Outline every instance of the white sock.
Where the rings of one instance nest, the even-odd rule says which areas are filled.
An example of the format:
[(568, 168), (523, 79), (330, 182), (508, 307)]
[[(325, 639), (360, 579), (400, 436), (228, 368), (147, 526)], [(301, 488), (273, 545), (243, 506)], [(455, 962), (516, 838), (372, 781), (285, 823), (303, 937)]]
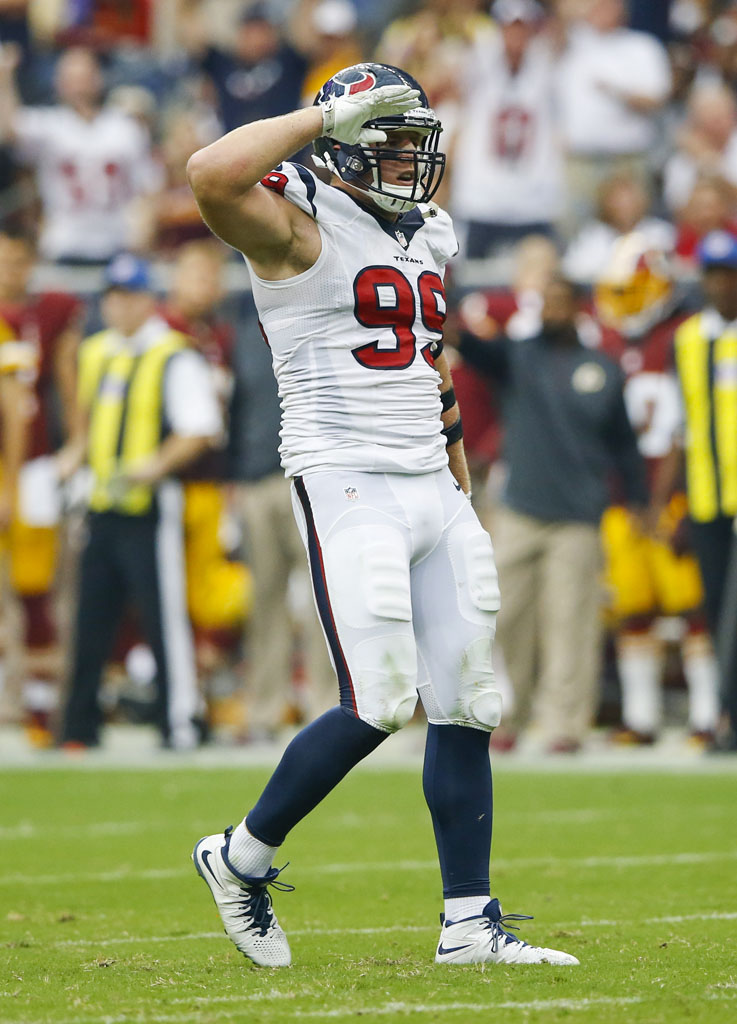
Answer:
[(278, 847), (269, 846), (252, 836), (246, 827), (245, 819), (235, 829), (231, 836), (228, 854), (228, 859), (233, 867), (241, 874), (259, 878), (265, 876), (271, 866)]
[(712, 732), (716, 730), (720, 715), (719, 682), (718, 667), (710, 639), (707, 635), (694, 633), (686, 635), (682, 648), (683, 668), (689, 692), (689, 727), (696, 732)]
[(457, 922), (470, 917), (480, 916), (491, 898), (488, 894), (484, 896), (475, 896), (445, 899), (444, 904), (445, 920), (452, 922)]
[(662, 662), (661, 653), (656, 638), (650, 633), (640, 634), (625, 634), (620, 637), (617, 646), (617, 662), (622, 694), (622, 719), (625, 727), (634, 731), (644, 733), (656, 733), (660, 727), (662, 716), (662, 691), (661, 684)]

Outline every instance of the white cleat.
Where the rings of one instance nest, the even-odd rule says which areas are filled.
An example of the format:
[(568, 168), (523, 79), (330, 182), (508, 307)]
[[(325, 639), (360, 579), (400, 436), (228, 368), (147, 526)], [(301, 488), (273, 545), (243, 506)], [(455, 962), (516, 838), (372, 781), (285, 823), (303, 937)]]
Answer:
[(271, 868), (265, 877), (253, 877), (241, 875), (229, 863), (228, 852), (232, 825), (224, 833), (205, 837), (196, 844), (191, 857), (199, 874), (209, 886), (224, 925), (225, 932), (240, 951), (257, 965), (269, 967), (282, 967), (291, 965), (291, 953), (287, 937), (281, 928), (273, 911), (267, 886), (273, 885), (283, 891), (292, 891), (294, 887), (276, 880), (281, 869)]
[(532, 946), (506, 931), (504, 926), (515, 928), (514, 921), (531, 920), (527, 915), (503, 915), (498, 899), (493, 899), (485, 906), (483, 914), (456, 922), (445, 921), (441, 915), (442, 930), (435, 958), (435, 963), (466, 964), (476, 963), (578, 965), (579, 961), (573, 956), (557, 950)]

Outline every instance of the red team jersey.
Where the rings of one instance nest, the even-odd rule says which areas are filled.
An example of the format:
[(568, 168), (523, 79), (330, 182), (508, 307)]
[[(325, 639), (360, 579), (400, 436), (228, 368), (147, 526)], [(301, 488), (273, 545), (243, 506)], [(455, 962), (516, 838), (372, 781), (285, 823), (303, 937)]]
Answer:
[(8, 323), (18, 340), (28, 343), (36, 352), (37, 366), (35, 385), (36, 407), (30, 433), (30, 447), (27, 458), (33, 458), (51, 453), (59, 447), (63, 439), (60, 402), (55, 379), (55, 359), (58, 340), (65, 331), (76, 324), (81, 314), (82, 306), (77, 298), (67, 294), (54, 292), (45, 292), (30, 296), (22, 303), (0, 303), (0, 317)]
[(637, 434), (640, 451), (647, 461), (650, 478), (659, 461), (669, 452), (681, 426), (681, 404), (674, 368), (673, 336), (676, 330), (689, 314), (683, 312), (674, 314), (652, 328), (640, 339), (630, 340), (615, 330), (601, 325), (600, 349), (619, 365), (626, 377), (625, 401), (630, 419)]

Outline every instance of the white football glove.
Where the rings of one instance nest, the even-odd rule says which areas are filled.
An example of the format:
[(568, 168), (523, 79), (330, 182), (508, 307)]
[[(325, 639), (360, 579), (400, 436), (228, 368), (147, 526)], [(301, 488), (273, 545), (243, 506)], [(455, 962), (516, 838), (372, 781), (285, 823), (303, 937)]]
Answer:
[(377, 129), (363, 128), (364, 123), (379, 117), (397, 115), (420, 106), (419, 93), (416, 89), (401, 85), (386, 85), (373, 90), (332, 98), (321, 104), (323, 123), (323, 134), (339, 142), (350, 145), (354, 145), (359, 142), (368, 145), (386, 141), (386, 132)]

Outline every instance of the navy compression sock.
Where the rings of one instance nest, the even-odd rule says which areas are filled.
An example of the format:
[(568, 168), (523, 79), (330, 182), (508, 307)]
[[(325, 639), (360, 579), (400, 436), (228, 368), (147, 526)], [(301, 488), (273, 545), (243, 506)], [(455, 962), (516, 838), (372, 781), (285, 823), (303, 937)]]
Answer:
[(472, 728), (454, 725), (430, 725), (428, 727), (423, 775), (423, 789), (432, 818), (439, 858), (445, 898), (489, 895), (489, 864), (492, 828), (492, 783), (489, 753), (489, 734)]
[(364, 722), (343, 707), (335, 707), (324, 714), (299, 733), (286, 749), (280, 762), (255, 806), (247, 815), (246, 825), (251, 835), (270, 846), (279, 846), (290, 830), (326, 796), (356, 764), (373, 751), (389, 735)]

